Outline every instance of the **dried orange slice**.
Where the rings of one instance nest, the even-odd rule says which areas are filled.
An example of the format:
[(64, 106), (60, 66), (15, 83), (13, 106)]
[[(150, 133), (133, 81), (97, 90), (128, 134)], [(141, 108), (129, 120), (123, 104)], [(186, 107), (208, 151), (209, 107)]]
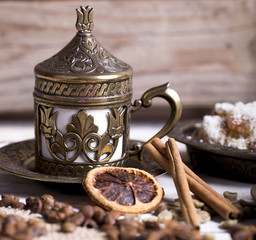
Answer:
[(109, 167), (99, 167), (88, 172), (82, 183), (89, 196), (101, 206), (108, 210), (115, 210), (124, 213), (130, 213), (135, 214), (148, 212), (154, 209), (161, 203), (164, 193), (162, 188), (155, 178), (152, 175), (145, 171), (133, 168)]

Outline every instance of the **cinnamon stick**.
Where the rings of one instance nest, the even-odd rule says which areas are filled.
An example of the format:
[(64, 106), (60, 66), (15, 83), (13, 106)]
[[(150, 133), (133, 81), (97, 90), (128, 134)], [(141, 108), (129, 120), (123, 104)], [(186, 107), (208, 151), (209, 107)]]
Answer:
[(197, 229), (201, 228), (200, 227), (200, 224), (192, 198), (190, 194), (190, 191), (189, 186), (187, 180), (186, 174), (184, 170), (182, 161), (179, 154), (176, 149), (177, 148), (173, 147), (174, 143), (173, 144), (173, 139), (169, 139), (166, 144), (167, 153), (169, 162), (172, 168), (172, 176), (177, 190), (181, 205), (182, 211), (184, 215), (185, 219), (186, 222), (189, 223)]
[[(240, 217), (241, 212), (237, 208), (233, 206), (231, 202), (222, 196), (218, 193), (205, 182), (189, 168), (183, 163), (183, 166), (187, 176), (188, 180), (189, 186), (192, 192), (210, 206), (221, 216), (225, 219), (235, 219)], [(159, 138), (154, 138), (152, 142), (152, 144), (156, 149), (158, 151), (166, 158), (167, 158), (167, 154), (166, 150), (165, 145)], [(216, 204), (216, 198), (220, 199), (219, 200)], [(215, 197), (214, 199), (212, 196), (213, 194)]]
[(143, 146), (143, 147), (146, 153), (156, 162), (167, 172), (171, 175), (172, 175), (172, 173), (171, 168), (167, 159), (161, 154), (158, 151), (151, 143), (148, 143)]
[[(174, 175), (176, 174), (171, 170), (173, 169), (167, 159), (160, 154), (157, 150), (151, 143), (148, 143), (144, 145), (144, 149), (147, 154), (153, 159), (164, 169), (171, 175), (174, 176), (173, 179), (175, 185), (176, 187), (176, 178)], [(184, 204), (183, 199), (180, 199), (180, 202), (182, 209), (183, 207), (182, 211), (185, 219), (188, 219), (188, 214), (186, 209), (184, 206)], [(178, 196), (180, 196), (179, 189), (177, 189)]]
[[(225, 219), (230, 219), (239, 218), (241, 213), (237, 208), (233, 206), (230, 202), (219, 194), (206, 183), (190, 169), (183, 163), (183, 165), (186, 175), (190, 190), (204, 202), (216, 211), (219, 215)], [(151, 158), (155, 160), (158, 164), (170, 174), (172, 174), (172, 170), (167, 158), (167, 154), (165, 145), (159, 138), (155, 138), (152, 142), (147, 144), (144, 146), (145, 150)]]

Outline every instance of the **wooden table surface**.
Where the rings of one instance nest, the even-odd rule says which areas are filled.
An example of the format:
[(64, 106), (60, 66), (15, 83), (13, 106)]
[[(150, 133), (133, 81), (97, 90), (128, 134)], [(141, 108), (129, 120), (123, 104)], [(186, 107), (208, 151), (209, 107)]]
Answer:
[[(58, 201), (62, 201), (71, 204), (76, 207), (87, 202), (92, 202), (78, 184), (74, 186), (76, 187), (64, 188), (59, 184), (44, 183), (42, 182), (26, 179), (12, 175), (3, 171), (0, 171), (0, 194), (13, 194), (19, 196), (23, 202), (29, 196), (39, 196), (45, 193), (52, 194)], [(0, 147), (12, 143), (34, 138), (33, 122), (0, 122)], [(238, 199), (244, 199), (248, 201), (252, 201), (250, 193), (250, 190), (253, 185), (252, 183), (246, 183), (213, 177), (202, 174), (199, 176), (204, 179), (211, 187), (221, 194), (225, 191), (238, 192)], [(150, 137), (160, 128), (160, 124), (147, 124), (135, 123), (131, 128), (130, 138), (144, 141)], [(220, 217), (215, 217), (210, 221), (201, 225), (201, 233), (211, 233), (215, 235), (215, 239), (227, 240), (231, 239), (229, 233), (219, 227), (222, 220)], [(165, 193), (164, 201), (177, 198), (177, 195), (171, 175), (165, 174), (156, 177), (164, 189)], [(184, 161), (190, 161), (186, 153), (186, 149), (184, 145), (179, 143), (178, 145)], [(256, 219), (250, 219), (252, 220), (241, 222), (244, 224), (256, 224)]]

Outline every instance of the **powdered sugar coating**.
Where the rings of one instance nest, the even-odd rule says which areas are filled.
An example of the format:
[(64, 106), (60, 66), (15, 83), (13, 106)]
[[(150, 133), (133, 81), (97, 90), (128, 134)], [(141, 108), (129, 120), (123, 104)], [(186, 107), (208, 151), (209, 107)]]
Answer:
[(248, 134), (248, 136), (253, 135), (255, 134), (256, 122), (256, 100), (255, 102), (244, 104), (241, 102), (236, 103), (234, 107), (227, 115), (227, 124), (228, 128), (234, 131), (236, 131), (242, 134)]
[(234, 106), (234, 105), (230, 103), (225, 102), (223, 103), (216, 103), (214, 109), (214, 113), (218, 115), (221, 115), (226, 116), (229, 112), (233, 110)]
[(199, 129), (198, 136), (202, 140), (211, 144), (217, 144), (221, 145), (235, 148), (240, 149), (252, 150), (256, 150), (256, 101), (248, 103), (237, 102), (236, 104), (226, 103), (216, 103), (214, 109), (214, 115), (208, 115), (204, 116), (201, 128)]
[(202, 125), (200, 130), (199, 131), (199, 137), (205, 141), (206, 141), (212, 144), (219, 144), (223, 145), (225, 144), (226, 134), (225, 121), (225, 117), (220, 116), (216, 115), (212, 116), (207, 115), (205, 116), (204, 116)]

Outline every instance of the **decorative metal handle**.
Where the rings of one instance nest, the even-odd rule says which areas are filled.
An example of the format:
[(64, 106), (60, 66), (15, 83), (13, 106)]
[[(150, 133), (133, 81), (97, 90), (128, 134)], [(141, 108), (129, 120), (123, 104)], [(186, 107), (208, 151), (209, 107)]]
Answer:
[[(165, 99), (169, 104), (171, 108), (171, 112), (168, 120), (161, 130), (152, 137), (146, 143), (150, 142), (154, 139), (153, 138), (157, 137), (161, 138), (168, 134), (176, 124), (180, 118), (182, 110), (182, 107), (179, 95), (172, 89), (168, 86), (170, 86), (170, 82), (150, 89), (145, 92), (140, 99), (135, 100), (134, 105), (132, 105), (131, 113), (132, 111), (132, 113), (137, 111), (143, 107), (147, 108), (151, 106), (152, 104), (152, 99), (156, 97), (160, 97)], [(134, 155), (138, 155), (140, 160), (142, 159), (143, 155), (144, 152), (143, 147), (140, 143), (136, 143), (132, 148), (130, 151), (130, 156)]]

